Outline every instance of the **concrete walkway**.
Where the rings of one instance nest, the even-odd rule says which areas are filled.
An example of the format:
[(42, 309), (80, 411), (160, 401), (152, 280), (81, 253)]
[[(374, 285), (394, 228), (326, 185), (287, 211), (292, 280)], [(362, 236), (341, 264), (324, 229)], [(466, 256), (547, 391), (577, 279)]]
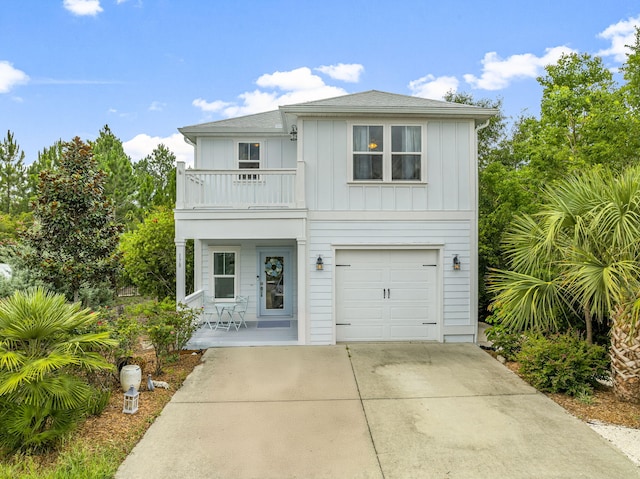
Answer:
[(241, 478), (400, 478), (640, 478), (640, 469), (591, 429), (525, 383), (476, 346), (467, 344), (378, 343), (309, 347), (259, 347), (211, 349), (120, 468), (115, 478), (124, 479), (151, 478)]

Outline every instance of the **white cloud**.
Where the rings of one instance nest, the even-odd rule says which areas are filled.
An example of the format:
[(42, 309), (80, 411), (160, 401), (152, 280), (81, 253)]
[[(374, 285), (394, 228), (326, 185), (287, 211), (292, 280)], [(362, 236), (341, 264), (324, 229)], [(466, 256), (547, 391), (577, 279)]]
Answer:
[(123, 142), (123, 146), (125, 153), (131, 157), (133, 161), (137, 161), (151, 154), (154, 149), (160, 144), (165, 145), (169, 150), (175, 154), (177, 161), (183, 161), (189, 165), (193, 165), (194, 149), (192, 146), (186, 143), (182, 134), (178, 133), (173, 134), (167, 137), (152, 137), (143, 133), (137, 135), (129, 141)]
[(0, 61), (0, 93), (7, 93), (16, 85), (27, 83), (29, 80), (29, 76), (22, 71), (14, 68), (12, 64), (6, 61)]
[(103, 11), (100, 5), (100, 0), (63, 0), (63, 7), (75, 15), (82, 16), (94, 16)]
[(542, 58), (530, 53), (513, 55), (505, 59), (500, 58), (496, 52), (488, 52), (482, 60), (483, 68), (482, 76), (478, 77), (471, 74), (464, 75), (464, 79), (474, 88), (489, 90), (499, 90), (507, 87), (513, 80), (525, 78), (535, 78), (540, 75), (545, 66), (555, 63), (564, 54), (571, 54), (574, 50), (564, 46), (547, 48)]
[(344, 95), (347, 93), (344, 89), (328, 85), (318, 76), (313, 74), (310, 68), (304, 67), (289, 71), (264, 74), (257, 79), (256, 83), (260, 88), (253, 91), (243, 93), (238, 96), (241, 102), (228, 102), (220, 100), (210, 102), (198, 97), (191, 104), (205, 112), (218, 113), (225, 117), (232, 117), (252, 114), (276, 109), (280, 106)]
[(161, 102), (157, 101), (153, 101), (149, 107), (148, 110), (151, 111), (163, 111), (166, 106), (166, 103)]
[(325, 74), (334, 79), (352, 83), (356, 83), (360, 80), (360, 76), (364, 71), (364, 66), (360, 64), (348, 64), (338, 63), (337, 65), (321, 66), (314, 69)]
[(626, 46), (635, 44), (635, 28), (640, 26), (640, 16), (619, 22), (610, 26), (597, 35), (601, 38), (611, 41), (611, 48), (601, 50), (596, 54), (599, 56), (613, 56), (616, 61), (625, 62), (627, 58), (627, 54), (630, 50)]
[(444, 99), (444, 95), (450, 91), (456, 92), (460, 81), (456, 77), (448, 76), (435, 77), (434, 75), (429, 74), (416, 80), (411, 81), (408, 86), (414, 96), (425, 98), (440, 100)]
[(207, 102), (207, 101), (201, 98), (196, 98), (198, 99), (193, 100), (192, 105), (199, 108), (205, 112), (217, 112), (222, 110), (226, 107), (233, 105), (232, 103), (220, 101), (221, 100), (211, 102)]
[(308, 67), (302, 67), (294, 70), (283, 72), (277, 71), (271, 74), (264, 74), (257, 79), (256, 83), (259, 87), (266, 88), (275, 88), (286, 91), (301, 90), (309, 90), (322, 87), (324, 84), (323, 80), (317, 75), (313, 75)]

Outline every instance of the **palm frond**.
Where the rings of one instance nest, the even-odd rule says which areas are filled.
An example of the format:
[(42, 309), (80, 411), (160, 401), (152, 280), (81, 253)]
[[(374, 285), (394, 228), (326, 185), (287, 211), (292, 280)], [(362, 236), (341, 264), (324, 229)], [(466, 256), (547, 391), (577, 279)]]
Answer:
[(495, 294), (494, 307), (498, 310), (498, 314), (504, 324), (510, 328), (520, 331), (531, 330), (557, 330), (559, 317), (570, 304), (566, 303), (562, 284), (554, 278), (543, 278), (512, 271), (493, 270), (489, 279), (489, 290)]

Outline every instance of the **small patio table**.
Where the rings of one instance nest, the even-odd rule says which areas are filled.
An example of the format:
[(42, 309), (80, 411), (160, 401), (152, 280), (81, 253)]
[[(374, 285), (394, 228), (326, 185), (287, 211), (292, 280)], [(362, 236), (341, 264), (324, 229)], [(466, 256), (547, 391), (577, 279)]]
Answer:
[[(232, 324), (233, 324), (237, 331), (239, 327), (233, 317), (233, 314), (237, 304), (236, 302), (225, 302), (223, 303), (215, 303), (214, 306), (216, 311), (217, 319), (215, 323), (215, 327), (212, 327), (210, 320), (207, 322), (210, 328), (216, 330), (219, 328), (227, 330), (228, 332)], [(225, 312), (229, 316), (227, 321), (224, 320), (224, 316)]]

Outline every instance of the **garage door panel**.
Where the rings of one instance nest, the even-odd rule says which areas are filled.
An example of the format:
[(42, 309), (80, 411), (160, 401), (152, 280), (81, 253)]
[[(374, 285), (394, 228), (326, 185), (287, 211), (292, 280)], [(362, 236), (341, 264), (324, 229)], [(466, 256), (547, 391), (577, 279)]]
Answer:
[(336, 287), (337, 341), (430, 340), (438, 339), (438, 326), (424, 323), (435, 323), (438, 315), (437, 294), (437, 269), (435, 265), (438, 255), (437, 251), (431, 250), (338, 250), (336, 255), (337, 263), (345, 266), (337, 268)]
[(389, 319), (391, 322), (398, 321), (418, 321), (422, 322), (428, 318), (428, 309), (426, 305), (421, 306), (417, 305), (414, 307), (408, 305), (403, 307), (401, 306), (391, 306), (390, 311)]
[(382, 313), (383, 309), (379, 307), (371, 307), (371, 305), (363, 305), (361, 306), (352, 306), (344, 308), (345, 314), (343, 319), (338, 322), (351, 323), (358, 321), (361, 322), (368, 322), (376, 320), (382, 320)]
[(383, 295), (382, 288), (345, 288), (343, 292), (344, 293), (343, 298), (348, 301), (379, 301)]

